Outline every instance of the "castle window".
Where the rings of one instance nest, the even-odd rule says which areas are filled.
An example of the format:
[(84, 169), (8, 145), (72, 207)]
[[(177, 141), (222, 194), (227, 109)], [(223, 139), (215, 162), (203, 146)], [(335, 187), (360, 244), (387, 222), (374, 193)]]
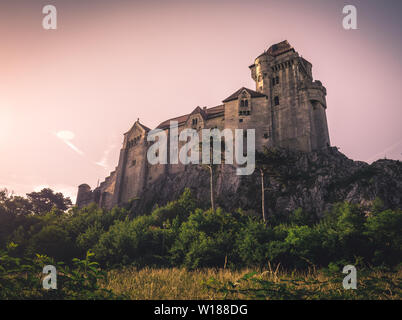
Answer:
[(274, 105), (276, 106), (280, 104), (279, 102), (279, 98), (280, 97), (276, 96), (274, 98)]
[(131, 165), (131, 166), (135, 166), (136, 164), (136, 160), (132, 160)]
[(267, 139), (268, 139), (269, 135), (268, 137), (268, 133), (264, 133), (264, 138)]
[(239, 123), (242, 123), (243, 121), (243, 119), (239, 119)]
[(279, 76), (277, 76), (276, 79), (276, 84), (279, 84)]
[(239, 111), (239, 116), (243, 116), (250, 115), (250, 110), (245, 110), (247, 111)]
[(244, 99), (244, 98), (240, 100), (240, 107), (247, 107), (249, 106), (249, 102), (248, 99)]

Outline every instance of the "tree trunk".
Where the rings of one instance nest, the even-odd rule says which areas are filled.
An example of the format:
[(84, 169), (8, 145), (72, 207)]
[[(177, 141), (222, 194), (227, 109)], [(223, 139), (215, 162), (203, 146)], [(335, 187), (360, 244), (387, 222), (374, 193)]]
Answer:
[(262, 213), (263, 221), (266, 222), (265, 209), (265, 196), (264, 179), (264, 173), (262, 169), (260, 169), (261, 177), (261, 195), (262, 209)]
[(214, 193), (213, 176), (213, 169), (212, 165), (209, 166), (210, 172), (210, 189), (211, 203), (211, 207), (213, 211), (214, 213), (215, 211), (215, 206)]

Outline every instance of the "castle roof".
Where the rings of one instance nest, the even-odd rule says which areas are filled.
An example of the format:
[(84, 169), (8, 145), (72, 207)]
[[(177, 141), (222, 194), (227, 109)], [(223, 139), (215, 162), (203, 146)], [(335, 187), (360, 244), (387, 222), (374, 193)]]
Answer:
[(205, 118), (203, 119), (208, 119), (223, 115), (224, 111), (224, 105), (220, 105), (215, 107), (209, 108), (205, 108), (203, 109), (199, 107), (195, 108), (193, 112), (189, 114), (183, 115), (178, 117), (172, 118), (161, 123), (157, 126), (157, 129), (164, 129), (169, 128), (171, 120), (172, 121), (177, 121), (179, 126), (185, 123), (190, 115), (199, 113)]
[(138, 121), (138, 125), (146, 131), (150, 131), (151, 129), (146, 126), (142, 124)]
[[(258, 56), (257, 59), (262, 56), (265, 55), (269, 55), (273, 57), (276, 57), (287, 52), (292, 51), (294, 52), (295, 51), (293, 47), (291, 46), (287, 40), (285, 40), (276, 44), (271, 45), (268, 49)], [(250, 68), (254, 66), (254, 64), (250, 66)]]
[(222, 101), (225, 103), (233, 100), (237, 100), (240, 94), (244, 91), (246, 91), (251, 97), (252, 98), (265, 97), (267, 96), (263, 94), (253, 90), (243, 87), (241, 88), (231, 95), (224, 100)]
[(123, 134), (125, 134), (125, 135), (131, 132), (136, 125), (138, 126), (146, 132), (150, 131), (151, 129), (140, 123), (139, 119), (137, 119), (137, 120), (130, 129), (130, 130)]
[(189, 114), (191, 115), (195, 114), (199, 114), (205, 119), (207, 119), (207, 115), (205, 111), (198, 106)]
[(274, 56), (274, 57), (292, 50), (294, 51), (294, 48), (291, 46), (287, 40), (285, 40), (281, 42), (273, 45), (267, 50), (267, 54)]

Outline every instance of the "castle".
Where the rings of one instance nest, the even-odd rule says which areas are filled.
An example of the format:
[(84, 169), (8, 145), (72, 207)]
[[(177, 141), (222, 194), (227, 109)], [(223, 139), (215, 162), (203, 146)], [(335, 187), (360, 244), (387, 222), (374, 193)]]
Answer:
[[(227, 128), (232, 129), (255, 129), (255, 148), (260, 151), (265, 147), (279, 147), (308, 152), (328, 147), (330, 143), (326, 115), (326, 90), (320, 81), (313, 81), (312, 70), (312, 64), (299, 55), (286, 40), (270, 47), (255, 59), (254, 63), (250, 67), (251, 75), (256, 84), (256, 90), (241, 88), (225, 99), (222, 104), (211, 108), (205, 108), (196, 107), (191, 113), (162, 122), (156, 129), (164, 130), (169, 138), (170, 121), (177, 121), (179, 134), (183, 129), (190, 128), (198, 130), (216, 128), (222, 130)], [(123, 146), (120, 152), (118, 166), (98, 187), (93, 190), (86, 184), (79, 185), (76, 205), (82, 207), (93, 202), (104, 208), (110, 208), (116, 205), (126, 203), (131, 199), (140, 197), (148, 185), (155, 183), (162, 176), (168, 174), (174, 174), (185, 170), (185, 164), (163, 164), (152, 165), (148, 163), (146, 154), (150, 144), (147, 140), (147, 133), (151, 130), (137, 120), (128, 132), (124, 134)]]

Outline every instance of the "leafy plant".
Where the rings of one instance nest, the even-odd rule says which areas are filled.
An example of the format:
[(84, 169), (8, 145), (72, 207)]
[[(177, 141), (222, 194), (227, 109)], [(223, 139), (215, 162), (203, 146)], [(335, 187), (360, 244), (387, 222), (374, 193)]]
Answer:
[[(125, 299), (124, 295), (119, 296), (101, 286), (101, 283), (107, 282), (107, 273), (101, 270), (98, 263), (91, 260), (94, 254), (88, 251), (84, 260), (74, 258), (72, 267), (65, 266), (63, 262), (56, 262), (52, 259), (44, 255), (37, 254), (34, 259), (30, 259), (26, 258), (22, 259), (10, 256), (9, 252), (0, 251), (0, 284), (2, 289), (0, 292), (0, 299), (7, 299), (11, 300), (18, 299), (81, 299), (89, 300), (104, 299)], [(57, 289), (44, 290), (42, 286), (42, 270), (45, 265), (55, 265), (57, 272)], [(9, 251), (16, 247), (14, 244), (9, 244)]]

